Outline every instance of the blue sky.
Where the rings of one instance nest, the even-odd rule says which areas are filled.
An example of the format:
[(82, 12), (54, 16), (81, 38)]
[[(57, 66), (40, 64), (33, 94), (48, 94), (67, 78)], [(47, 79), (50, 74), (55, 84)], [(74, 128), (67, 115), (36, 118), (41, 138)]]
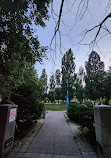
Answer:
[[(43, 68), (45, 68), (49, 77), (52, 73), (54, 73), (57, 68), (61, 69), (61, 59), (64, 53), (70, 48), (71, 48), (74, 54), (76, 67), (76, 72), (78, 72), (79, 67), (82, 66), (84, 67), (85, 63), (88, 59), (88, 55), (92, 52), (89, 50), (89, 46), (79, 45), (76, 44), (82, 39), (82, 34), (86, 29), (90, 29), (94, 26), (98, 24), (105, 18), (108, 13), (109, 13), (110, 9), (109, 4), (107, 7), (108, 1), (109, 0), (96, 0), (90, 1), (89, 6), (87, 11), (82, 18), (83, 19), (76, 22), (77, 13), (78, 9), (78, 4), (79, 0), (77, 3), (73, 4), (74, 0), (65, 0), (62, 16), (62, 19), (60, 27), (61, 34), (62, 38), (61, 37), (62, 47), (62, 54), (60, 51), (60, 45), (59, 36), (57, 33), (56, 40), (56, 48), (55, 45), (55, 40), (53, 41), (52, 46), (53, 51), (50, 52), (48, 49), (47, 54), (48, 60), (44, 59), (42, 64), (36, 63), (35, 67), (40, 77)], [(51, 10), (49, 7), (49, 13), (50, 17), (49, 21), (46, 21), (46, 26), (45, 28), (37, 27), (36, 29), (36, 33), (40, 42), (41, 45), (45, 46), (49, 46), (53, 35), (54, 33), (55, 23), (51, 15)], [(109, 65), (111, 65), (111, 48), (110, 44), (111, 42), (111, 38), (110, 36), (106, 36), (106, 37), (101, 39), (98, 44), (99, 48), (95, 46), (93, 50), (97, 51), (101, 58), (102, 59), (100, 60), (105, 62), (105, 69), (107, 70)], [(97, 30), (93, 30), (95, 31), (90, 32), (86, 38), (82, 41), (83, 44), (88, 43), (93, 39)], [(54, 0), (54, 10), (57, 15), (59, 14), (59, 10), (61, 1), (59, 0)], [(110, 18), (106, 23), (107, 26), (111, 26)], [(102, 30), (101, 33), (98, 39), (105, 33)], [(54, 17), (56, 21), (59, 18), (55, 16)]]

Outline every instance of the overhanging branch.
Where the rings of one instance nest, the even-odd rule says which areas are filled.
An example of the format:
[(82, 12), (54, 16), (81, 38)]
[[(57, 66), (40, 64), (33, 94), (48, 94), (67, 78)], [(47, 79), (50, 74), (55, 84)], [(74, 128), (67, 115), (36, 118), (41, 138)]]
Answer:
[(61, 18), (63, 9), (64, 0), (62, 0), (60, 9), (59, 16), (58, 20), (56, 24), (54, 34), (51, 41), (50, 45), (50, 47), (56, 35), (59, 30)]

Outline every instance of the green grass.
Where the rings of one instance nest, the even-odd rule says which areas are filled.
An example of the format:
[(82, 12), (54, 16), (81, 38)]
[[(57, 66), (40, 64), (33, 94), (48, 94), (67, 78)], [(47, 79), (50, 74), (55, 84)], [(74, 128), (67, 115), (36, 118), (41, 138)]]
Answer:
[(65, 110), (66, 112), (66, 104), (45, 104), (46, 110), (49, 111), (64, 111)]

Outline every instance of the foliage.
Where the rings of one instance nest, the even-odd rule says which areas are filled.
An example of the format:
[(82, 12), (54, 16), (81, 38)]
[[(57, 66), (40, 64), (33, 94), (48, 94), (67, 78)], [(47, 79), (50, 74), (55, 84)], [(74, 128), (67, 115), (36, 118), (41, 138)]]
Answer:
[(75, 86), (76, 90), (75, 91), (75, 95), (77, 99), (78, 99), (80, 103), (83, 103), (84, 95), (84, 90), (83, 86), (78, 83), (76, 83)]
[(46, 70), (44, 68), (42, 71), (42, 74), (40, 78), (43, 84), (43, 93), (42, 100), (46, 97), (47, 93), (48, 86), (47, 85), (47, 77)]
[(32, 27), (32, 24), (39, 25), (43, 27), (45, 26), (44, 20), (48, 19), (48, 12), (49, 0), (43, 0), (42, 2), (36, 1), (17, 0), (13, 1), (9, 0), (1, 0), (0, 7), (0, 38), (1, 36), (0, 43), (0, 79), (1, 77), (0, 84), (1, 89), (0, 93), (1, 93), (3, 98), (10, 99), (10, 96), (12, 92), (12, 89), (21, 84), (25, 69), (29, 67), (29, 65), (34, 65), (36, 61), (37, 61), (41, 62), (43, 57), (44, 57), (46, 48), (44, 47), (40, 47), (40, 44), (37, 36), (34, 36), (34, 31)]
[(69, 92), (69, 99), (72, 99), (73, 97), (74, 88), (75, 74), (75, 65), (74, 60), (73, 53), (71, 49), (69, 49), (64, 55), (62, 59), (62, 81), (61, 86), (62, 92), (61, 90), (62, 94), (62, 100), (63, 100), (67, 99), (65, 97), (67, 93), (68, 90)]
[(50, 77), (50, 81), (49, 85), (50, 91), (54, 92), (55, 88), (55, 79), (54, 75), (51, 75)]
[(111, 73), (109, 70), (108, 72), (104, 74), (106, 74), (102, 87), (103, 85), (103, 89), (104, 93), (102, 94), (104, 94), (104, 98), (105, 102), (104, 102), (106, 105), (110, 103), (109, 102), (111, 98)]
[(60, 87), (61, 79), (61, 73), (59, 69), (57, 69), (55, 73), (55, 78), (57, 87)]
[(61, 100), (61, 88), (55, 88), (55, 99), (57, 100)]
[(77, 123), (78, 123), (83, 127), (81, 128), (85, 127), (89, 128), (91, 130), (93, 128), (94, 118), (93, 109), (92, 105), (87, 105), (87, 106), (83, 104), (80, 104), (76, 102), (74, 103), (70, 103), (68, 111), (68, 116), (69, 118)]
[(52, 102), (56, 101), (55, 100), (55, 79), (54, 74), (50, 76), (50, 80), (49, 87), (48, 99)]
[[(41, 93), (43, 92), (40, 92), (41, 87), (40, 86), (40, 81), (34, 80), (36, 81), (32, 80), (34, 81), (28, 81), (31, 83), (27, 83), (22, 85), (16, 89), (14, 89), (14, 93), (11, 96), (11, 100), (18, 105), (18, 107), (17, 122), (18, 128), (19, 130), (23, 130), (23, 127), (30, 126), (33, 122), (35, 120), (39, 117), (40, 117), (40, 116), (42, 112), (43, 106), (40, 102)], [(41, 85), (42, 87), (42, 84)]]
[(87, 97), (93, 100), (100, 99), (98, 98), (103, 97), (103, 86), (104, 76), (105, 78), (104, 73), (104, 63), (100, 61), (100, 58), (98, 54), (94, 51), (93, 50), (89, 56), (88, 62), (86, 62), (86, 74), (85, 79), (86, 85), (85, 90)]
[(80, 103), (83, 103), (84, 95), (84, 90), (83, 86), (84, 82), (84, 74), (85, 76), (84, 69), (83, 70), (82, 65), (79, 69), (79, 70), (76, 76), (75, 90), (75, 95), (77, 99), (78, 99)]
[(40, 46), (37, 35), (34, 35), (34, 25), (39, 26), (45, 27), (45, 22), (48, 18), (48, 9), (50, 0), (43, 0), (39, 1), (35, 0), (30, 1), (24, 0), (1, 0), (0, 7), (0, 50), (0, 93), (3, 99), (2, 103), (7, 103), (11, 101), (18, 105), (18, 111), (17, 124), (20, 131), (31, 125), (35, 119), (41, 115), (43, 105), (41, 103), (40, 105), (41, 97), (43, 94), (43, 87), (42, 82), (39, 80), (33, 65), (37, 62), (42, 62), (42, 60), (45, 55), (46, 47)]
[(53, 102), (51, 103), (55, 102), (55, 91), (49, 91), (48, 95), (47, 96), (49, 101)]

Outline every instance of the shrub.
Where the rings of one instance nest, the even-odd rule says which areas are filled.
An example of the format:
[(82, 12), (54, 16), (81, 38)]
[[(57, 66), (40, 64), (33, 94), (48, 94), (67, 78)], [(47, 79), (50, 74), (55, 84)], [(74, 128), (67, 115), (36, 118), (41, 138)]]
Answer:
[(93, 127), (94, 119), (93, 106), (91, 105), (87, 105), (87, 106), (84, 104), (74, 103), (70, 103), (68, 110), (68, 116), (69, 118), (77, 123), (79, 123), (82, 127), (82, 128), (86, 127), (90, 129), (90, 131)]
[(31, 127), (34, 122), (39, 116), (40, 118), (41, 112), (42, 114), (43, 106), (45, 104), (40, 103), (40, 101), (38, 99), (36, 92), (32, 86), (33, 85), (23, 85), (21, 86), (16, 90), (15, 91), (11, 97), (11, 99), (14, 103), (18, 105), (17, 120), (16, 119), (17, 127), (18, 131), (22, 132), (22, 131), (27, 129), (25, 128), (27, 128)]

